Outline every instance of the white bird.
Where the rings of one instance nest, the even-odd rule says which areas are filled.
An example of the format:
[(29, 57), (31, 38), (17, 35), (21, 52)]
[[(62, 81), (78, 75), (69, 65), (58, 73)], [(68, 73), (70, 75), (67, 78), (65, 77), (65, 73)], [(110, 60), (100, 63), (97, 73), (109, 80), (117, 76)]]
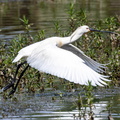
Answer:
[[(93, 60), (89, 57), (84, 54), (80, 49), (71, 44), (73, 42), (80, 38), (83, 34), (88, 32), (91, 31), (95, 31), (102, 32), (98, 30), (96, 30), (90, 29), (88, 26), (84, 25), (85, 26), (78, 27), (73, 33), (73, 34), (68, 37), (51, 37), (39, 42), (37, 42), (21, 49), (18, 53), (18, 54), (13, 61), (13, 63), (14, 63), (20, 60), (21, 58), (26, 57), (26, 60), (29, 65), (34, 68), (42, 72), (48, 73), (58, 77), (63, 78), (71, 82), (77, 83), (83, 85), (88, 85), (89, 80), (93, 86), (99, 85), (100, 86), (106, 85), (106, 82), (104, 81), (110, 81), (106, 78), (108, 77), (99, 73), (102, 72), (103, 72), (105, 67), (104, 65), (97, 62)], [(109, 32), (107, 31), (102, 31), (103, 32)]]

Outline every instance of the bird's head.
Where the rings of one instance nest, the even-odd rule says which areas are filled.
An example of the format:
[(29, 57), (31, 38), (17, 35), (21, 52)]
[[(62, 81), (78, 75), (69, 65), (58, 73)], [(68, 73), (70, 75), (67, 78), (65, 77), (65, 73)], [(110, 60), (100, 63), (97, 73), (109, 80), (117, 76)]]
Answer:
[(81, 34), (82, 33), (86, 33), (91, 31), (89, 27), (90, 26), (85, 25), (83, 26), (82, 26), (78, 28)]
[(71, 41), (75, 41), (76, 40), (80, 37), (85, 33), (90, 32), (90, 28), (86, 25), (82, 26), (81, 26), (76, 29), (71, 36)]
[(78, 28), (82, 30), (80, 32), (84, 33), (93, 32), (102, 32), (114, 34), (118, 34), (117, 33), (109, 31), (105, 31), (97, 30), (90, 28), (88, 27), (90, 26), (84, 25)]
[(97, 30), (90, 28), (88, 27), (90, 26), (84, 25), (79, 27), (73, 32), (73, 35), (72, 33), (71, 37), (70, 41), (72, 42), (76, 40), (82, 36), (84, 34), (90, 32), (102, 32), (114, 34), (118, 34), (117, 33), (109, 31), (105, 31)]

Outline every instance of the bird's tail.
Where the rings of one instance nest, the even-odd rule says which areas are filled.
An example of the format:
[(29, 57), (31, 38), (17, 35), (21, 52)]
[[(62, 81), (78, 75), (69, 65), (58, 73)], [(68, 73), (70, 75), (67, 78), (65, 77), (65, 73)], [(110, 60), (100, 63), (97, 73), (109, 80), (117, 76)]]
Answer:
[(22, 58), (22, 55), (18, 54), (12, 62), (13, 63), (17, 62), (18, 61)]

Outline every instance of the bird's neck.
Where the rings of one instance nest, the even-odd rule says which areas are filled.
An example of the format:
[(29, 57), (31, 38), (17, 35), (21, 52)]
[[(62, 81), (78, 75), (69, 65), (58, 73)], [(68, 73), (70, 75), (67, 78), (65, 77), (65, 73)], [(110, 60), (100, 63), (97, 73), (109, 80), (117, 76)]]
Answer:
[(62, 38), (62, 41), (63, 45), (72, 43), (73, 42), (80, 38), (84, 33), (83, 33), (79, 31), (78, 30), (77, 28), (69, 37), (66, 37)]
[(82, 35), (81, 36), (79, 35), (72, 36), (71, 34), (71, 36), (62, 38), (61, 41), (62, 41), (62, 45), (61, 46), (63, 45), (70, 44), (80, 38)]
[(77, 29), (71, 34), (70, 38), (70, 42), (73, 42), (80, 38), (83, 34), (83, 33), (79, 31), (79, 34), (78, 31), (79, 28)]

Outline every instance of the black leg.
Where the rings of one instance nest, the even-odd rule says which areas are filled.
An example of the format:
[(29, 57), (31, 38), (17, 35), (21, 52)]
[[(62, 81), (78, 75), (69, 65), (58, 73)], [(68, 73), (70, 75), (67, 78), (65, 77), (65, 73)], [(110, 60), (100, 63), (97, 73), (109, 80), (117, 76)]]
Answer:
[(2, 87), (2, 91), (6, 91), (8, 89), (12, 87), (14, 88), (14, 84), (16, 80), (16, 77), (18, 73), (18, 71), (23, 64), (28, 63), (26, 61), (22, 63), (21, 63), (18, 65), (13, 79), (10, 84), (6, 85), (3, 89)]
[(18, 64), (14, 77), (14, 83), (16, 81), (16, 77), (18, 73), (18, 71), (22, 65), (27, 63), (27, 61), (24, 62), (19, 64)]
[(20, 81), (20, 80), (25, 72), (29, 66), (30, 65), (27, 65), (20, 75), (20, 76), (15, 86), (14, 85), (11, 91), (10, 90), (9, 96), (13, 94), (15, 93), (13, 92), (15, 92), (18, 85)]

